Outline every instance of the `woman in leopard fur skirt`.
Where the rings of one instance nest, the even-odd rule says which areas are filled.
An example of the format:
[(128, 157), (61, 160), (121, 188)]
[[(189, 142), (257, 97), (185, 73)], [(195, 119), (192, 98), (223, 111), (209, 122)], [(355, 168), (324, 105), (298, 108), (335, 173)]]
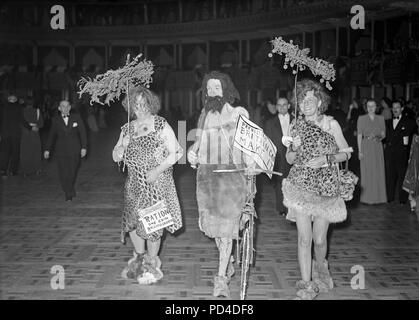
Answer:
[[(282, 188), (284, 196), (284, 205), (288, 207), (287, 219), (296, 222), (298, 231), (298, 256), (302, 280), (297, 281), (297, 299), (314, 299), (321, 292), (326, 292), (333, 288), (333, 281), (330, 275), (326, 258), (327, 248), (327, 233), (329, 224), (344, 221), (348, 215), (344, 201), (350, 200), (358, 179), (352, 172), (339, 170), (338, 163), (349, 159), (351, 150), (348, 146), (338, 122), (332, 118), (323, 114), (327, 108), (330, 100), (320, 83), (310, 80), (303, 80), (297, 83), (296, 90), (297, 102), (301, 115), (293, 122), (291, 130), (292, 144), (288, 146), (286, 157), (288, 162), (293, 165), (287, 178), (283, 180)], [(312, 241), (314, 241), (315, 257), (313, 261), (311, 254)]]
[[(157, 115), (160, 108), (160, 103), (158, 97), (148, 89), (141, 87), (132, 88), (123, 103), (126, 110), (128, 98), (132, 109), (130, 113), (132, 121), (122, 126), (119, 139), (113, 151), (113, 158), (115, 162), (124, 161), (128, 169), (128, 175), (124, 190), (124, 205), (122, 221), (121, 241), (125, 243), (125, 236), (128, 232), (134, 247), (134, 255), (128, 262), (122, 273), (122, 277), (136, 280), (141, 284), (153, 284), (163, 277), (160, 260), (158, 254), (164, 229), (172, 233), (181, 228), (182, 220), (180, 206), (173, 178), (172, 167), (182, 156), (183, 152), (172, 129), (165, 119)], [(173, 219), (173, 224), (153, 232), (147, 233), (140, 216), (140, 209), (144, 209), (156, 204), (159, 200), (164, 200), (168, 211)]]

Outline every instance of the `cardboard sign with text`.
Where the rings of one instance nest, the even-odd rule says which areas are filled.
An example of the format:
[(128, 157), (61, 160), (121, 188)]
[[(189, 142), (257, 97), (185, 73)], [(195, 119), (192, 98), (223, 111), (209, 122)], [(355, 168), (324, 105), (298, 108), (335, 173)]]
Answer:
[[(273, 142), (264, 134), (263, 129), (245, 117), (240, 116), (237, 123), (234, 141), (234, 146), (253, 158), (254, 160), (262, 169), (272, 171), (273, 170), (277, 149)], [(266, 174), (271, 178), (273, 174)]]
[(152, 206), (143, 209), (139, 209), (139, 220), (143, 223), (146, 233), (150, 234), (161, 229), (169, 226), (174, 223), (173, 218), (166, 206), (163, 199)]

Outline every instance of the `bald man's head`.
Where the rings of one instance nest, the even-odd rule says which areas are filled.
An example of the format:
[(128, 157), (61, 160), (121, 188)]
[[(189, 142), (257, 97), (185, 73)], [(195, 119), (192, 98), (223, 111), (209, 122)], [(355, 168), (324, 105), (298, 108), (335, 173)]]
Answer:
[(281, 97), (277, 99), (276, 108), (279, 114), (283, 114), (283, 115), (287, 114), (290, 106), (288, 101), (286, 98), (282, 97)]
[(63, 115), (69, 115), (71, 108), (71, 104), (66, 100), (61, 100), (59, 104), (58, 109), (62, 114)]

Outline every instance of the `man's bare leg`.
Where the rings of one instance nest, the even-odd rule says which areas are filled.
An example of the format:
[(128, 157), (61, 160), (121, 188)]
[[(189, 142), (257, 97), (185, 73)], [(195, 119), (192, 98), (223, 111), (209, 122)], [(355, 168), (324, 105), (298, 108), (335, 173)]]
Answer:
[(216, 244), (219, 251), (219, 267), (218, 274), (214, 280), (214, 290), (213, 295), (217, 297), (220, 296), (230, 297), (230, 293), (229, 291), (228, 284), (229, 280), (226, 275), (229, 262), (231, 257), (233, 240), (228, 238), (215, 238)]
[(227, 268), (230, 261), (230, 256), (231, 258), (233, 240), (232, 239), (224, 238), (215, 238), (216, 242), (219, 252), (219, 268), (218, 275), (221, 276), (226, 276)]

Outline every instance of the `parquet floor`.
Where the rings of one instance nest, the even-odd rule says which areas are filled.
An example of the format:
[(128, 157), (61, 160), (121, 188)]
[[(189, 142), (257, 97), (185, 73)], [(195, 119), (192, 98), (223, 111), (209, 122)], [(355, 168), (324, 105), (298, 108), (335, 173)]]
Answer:
[[(165, 276), (159, 284), (145, 287), (120, 278), (120, 272), (132, 254), (132, 247), (129, 241), (126, 247), (119, 242), (119, 234), (124, 176), (112, 161), (111, 152), (118, 135), (117, 130), (100, 131), (90, 137), (89, 157), (82, 162), (77, 183), (77, 196), (72, 203), (66, 203), (59, 185), (54, 161), (44, 163), (44, 173), (40, 176), (25, 178), (18, 176), (2, 181), (2, 210), (0, 217), (0, 299), (212, 299), (212, 280), (217, 268), (217, 252), (214, 242), (203, 235), (198, 227), (195, 193), (195, 172), (186, 165), (178, 165), (175, 169), (175, 176), (184, 217), (184, 227), (177, 235), (166, 235), (161, 251), (162, 269)], [(321, 294), (317, 299), (419, 299), (419, 223), (414, 215), (410, 214), (408, 206), (392, 205), (365, 206), (351, 202), (348, 221), (330, 228), (329, 263), (336, 287), (329, 294)], [(248, 299), (292, 299), (295, 294), (294, 284), (299, 278), (297, 255), (297, 235), (295, 225), (274, 213), (274, 193), (266, 178), (262, 182), (256, 243), (256, 264), (251, 270)], [(65, 288), (56, 290), (51, 289), (51, 268), (55, 265), (61, 265), (65, 271)], [(351, 289), (351, 280), (356, 274), (350, 271), (355, 265), (365, 270), (365, 289)], [(239, 299), (239, 272), (231, 282), (232, 299)]]

